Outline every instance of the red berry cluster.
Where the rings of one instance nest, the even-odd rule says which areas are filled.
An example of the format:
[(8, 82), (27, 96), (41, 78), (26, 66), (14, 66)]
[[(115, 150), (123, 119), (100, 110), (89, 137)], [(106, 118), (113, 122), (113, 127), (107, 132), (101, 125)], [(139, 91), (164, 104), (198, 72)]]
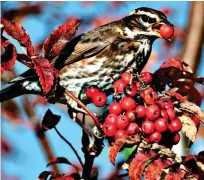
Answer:
[(98, 88), (94, 87), (91, 87), (86, 90), (86, 95), (87, 97), (92, 99), (93, 104), (98, 107), (101, 107), (105, 105), (107, 101), (107, 97), (105, 93), (100, 91)]
[(150, 86), (152, 82), (152, 76), (149, 72), (144, 72), (139, 75), (135, 77), (130, 72), (126, 72), (121, 75), (121, 79), (117, 80), (113, 85), (116, 94), (122, 94), (122, 99), (118, 102), (116, 101), (110, 104), (108, 109), (109, 113), (106, 117), (103, 126), (103, 132), (108, 138), (112, 138), (117, 139), (124, 136), (137, 134), (139, 133), (143, 136), (146, 141), (151, 142), (156, 142), (165, 145), (170, 146), (178, 143), (180, 139), (179, 131), (181, 130), (182, 126), (181, 122), (176, 116), (174, 109), (174, 105), (172, 100), (168, 97), (164, 97), (160, 99), (157, 92)]

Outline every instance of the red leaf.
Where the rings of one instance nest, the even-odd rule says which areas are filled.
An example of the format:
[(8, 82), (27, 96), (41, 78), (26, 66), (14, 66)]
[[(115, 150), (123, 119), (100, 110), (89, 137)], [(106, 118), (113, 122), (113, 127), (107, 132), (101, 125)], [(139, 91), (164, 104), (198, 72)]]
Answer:
[(171, 164), (172, 163), (168, 160), (164, 160), (160, 158), (158, 159), (157, 159), (149, 165), (146, 169), (144, 173), (144, 176), (145, 180), (155, 180), (160, 179), (160, 176), (162, 172), (162, 169)]
[[(57, 125), (61, 118), (62, 117), (55, 114), (54, 115), (50, 109), (48, 109), (45, 114), (42, 121), (42, 125), (47, 131), (47, 129), (51, 129), (55, 127)], [(68, 160), (61, 158), (57, 159), (55, 159), (51, 162), (52, 164), (54, 160), (56, 164), (57, 162), (58, 161), (62, 161), (60, 162), (64, 161), (62, 162), (68, 161)]]
[(140, 180), (142, 176), (145, 166), (148, 160), (152, 157), (156, 155), (156, 153), (154, 151), (150, 150), (149, 153), (142, 152), (138, 152), (135, 157), (131, 162), (129, 168), (129, 174), (130, 180)]
[(48, 56), (54, 56), (58, 55), (70, 38), (74, 36), (79, 25), (80, 25), (81, 21), (82, 20), (76, 19), (75, 20), (71, 20), (67, 22), (67, 23), (60, 26), (52, 32), (48, 38), (45, 41), (43, 45), (43, 50), (45, 55)]
[(9, 153), (13, 150), (12, 149), (10, 145), (7, 141), (6, 139), (2, 138), (1, 139), (1, 150), (2, 154)]
[(188, 100), (179, 93), (174, 91), (169, 90), (167, 91), (166, 92), (166, 93), (173, 97), (177, 99), (181, 102), (184, 102)]
[(127, 144), (128, 145), (134, 145), (138, 143), (139, 142), (141, 142), (140, 136), (139, 135), (135, 135), (135, 137), (133, 138), (129, 137), (129, 136), (121, 138), (119, 138), (113, 143), (112, 144), (112, 145), (109, 150), (109, 159), (112, 164), (115, 165), (115, 159), (118, 153), (122, 148), (123, 146)]
[(185, 171), (180, 168), (175, 172), (167, 172), (169, 173), (165, 176), (165, 180), (183, 180), (186, 173)]
[(121, 138), (120, 138), (116, 140), (112, 145), (109, 150), (109, 159), (112, 164), (115, 165), (115, 159), (118, 153), (124, 145), (125, 144), (125, 140)]
[(66, 44), (70, 41), (63, 39), (59, 39), (57, 42), (52, 48), (50, 52), (50, 56), (49, 54), (50, 57), (55, 57), (59, 55), (61, 51), (65, 48)]
[(15, 46), (11, 43), (6, 38), (2, 37), (1, 42), (1, 51), (2, 55), (1, 56), (1, 73), (4, 73), (5, 71), (12, 70), (14, 66), (15, 62), (17, 58), (17, 52)]
[(179, 70), (183, 70), (182, 65), (180, 61), (173, 58), (171, 59), (170, 59), (164, 62), (160, 67), (161, 68), (175, 67), (179, 69)]
[(14, 121), (18, 121), (16, 120), (20, 119), (21, 115), (20, 114), (20, 110), (18, 104), (13, 100), (9, 100), (4, 102), (3, 101), (1, 109), (2, 113), (2, 115), (6, 117), (9, 120)]
[(19, 42), (21, 46), (26, 47), (27, 47), (27, 53), (29, 56), (33, 56), (34, 54), (34, 49), (33, 49), (31, 41), (29, 36), (25, 30), (21, 25), (22, 24), (20, 24), (16, 22), (11, 22), (5, 19), (1, 19), (1, 23), (4, 25), (4, 29), (7, 34), (18, 41)]
[(34, 65), (34, 69), (35, 69), (39, 77), (41, 86), (42, 86), (43, 91), (45, 94), (49, 92), (52, 88), (54, 84), (54, 82), (57, 78), (58, 76), (58, 72), (50, 63), (47, 58), (41, 57), (36, 57), (31, 59)]

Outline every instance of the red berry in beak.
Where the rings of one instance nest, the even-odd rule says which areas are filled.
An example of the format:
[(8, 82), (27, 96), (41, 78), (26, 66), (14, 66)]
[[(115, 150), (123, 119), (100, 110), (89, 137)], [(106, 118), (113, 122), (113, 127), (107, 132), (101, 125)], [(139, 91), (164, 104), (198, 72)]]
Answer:
[(174, 33), (174, 28), (166, 24), (165, 24), (161, 26), (160, 29), (160, 35), (164, 38), (168, 39), (172, 37)]

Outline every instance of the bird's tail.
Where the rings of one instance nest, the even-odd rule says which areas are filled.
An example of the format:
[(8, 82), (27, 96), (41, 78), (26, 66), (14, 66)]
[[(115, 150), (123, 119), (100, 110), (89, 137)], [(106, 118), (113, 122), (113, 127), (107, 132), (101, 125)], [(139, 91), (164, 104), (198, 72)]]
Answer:
[(0, 91), (0, 102), (3, 102), (10, 99), (20, 96), (24, 94), (24, 92), (21, 86), (21, 84), (14, 83), (16, 84), (13, 84), (10, 86)]
[(20, 96), (24, 94), (33, 94), (42, 95), (42, 91), (40, 86), (38, 82), (34, 81), (22, 81), (24, 82), (18, 81), (8, 87), (0, 91), (0, 102), (3, 102), (16, 97)]

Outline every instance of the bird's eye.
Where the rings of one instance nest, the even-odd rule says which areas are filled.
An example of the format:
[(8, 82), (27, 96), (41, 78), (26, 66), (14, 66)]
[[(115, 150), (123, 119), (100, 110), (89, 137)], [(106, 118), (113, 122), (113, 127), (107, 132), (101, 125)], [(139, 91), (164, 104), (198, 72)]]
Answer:
[(156, 22), (156, 18), (149, 18), (149, 23), (155, 23)]
[(149, 21), (149, 17), (146, 15), (142, 15), (141, 18), (143, 22), (148, 22)]

